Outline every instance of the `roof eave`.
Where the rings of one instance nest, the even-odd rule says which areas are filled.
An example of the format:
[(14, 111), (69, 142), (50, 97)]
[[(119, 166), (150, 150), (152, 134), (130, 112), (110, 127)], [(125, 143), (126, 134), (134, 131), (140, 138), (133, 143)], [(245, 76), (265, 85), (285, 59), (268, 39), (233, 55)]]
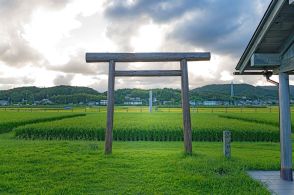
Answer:
[[(267, 9), (257, 28), (254, 33), (249, 42), (238, 63), (235, 69), (241, 72), (242, 73), (245, 69), (248, 64), (248, 60), (245, 59), (251, 59), (249, 58), (252, 57), (247, 55), (251, 55), (250, 52), (257, 39), (264, 28), (264, 26), (269, 19), (269, 17), (274, 9), (279, 10), (282, 6), (287, 0), (272, 0)], [(278, 8), (274, 8), (277, 6), (279, 6)]]

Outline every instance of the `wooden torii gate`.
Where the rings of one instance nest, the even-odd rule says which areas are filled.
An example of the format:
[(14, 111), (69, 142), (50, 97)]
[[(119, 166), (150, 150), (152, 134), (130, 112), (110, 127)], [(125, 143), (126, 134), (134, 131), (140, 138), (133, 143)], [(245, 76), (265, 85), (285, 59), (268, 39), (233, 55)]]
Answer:
[[(105, 136), (105, 154), (111, 154), (112, 152), (113, 127), (114, 105), (114, 93), (115, 77), (144, 77), (175, 76), (181, 76), (181, 89), (182, 105), (183, 115), (184, 149), (186, 154), (192, 154), (192, 142), (191, 119), (190, 115), (189, 94), (189, 89), (188, 74), (187, 61), (206, 61), (210, 60), (210, 52), (190, 52), (188, 53), (86, 53), (86, 63), (105, 62), (109, 62), (108, 85), (107, 97), (108, 101), (107, 108), (107, 120)], [(123, 71), (115, 69), (115, 63), (118, 62), (174, 62), (176, 61), (180, 62), (180, 70), (151, 70), (129, 71)]]

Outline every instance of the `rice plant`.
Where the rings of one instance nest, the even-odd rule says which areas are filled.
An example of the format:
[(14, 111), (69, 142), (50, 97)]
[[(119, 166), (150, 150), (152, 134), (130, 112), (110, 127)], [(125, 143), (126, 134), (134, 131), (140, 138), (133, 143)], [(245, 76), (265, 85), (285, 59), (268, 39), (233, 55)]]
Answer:
[[(124, 141), (179, 141), (183, 140), (182, 120), (182, 115), (178, 113), (115, 113), (113, 136), (113, 140)], [(228, 130), (232, 131), (232, 139), (235, 141), (264, 141), (279, 142), (279, 133), (278, 128), (272, 125), (255, 123), (220, 117), (216, 114), (206, 113), (192, 113), (192, 136), (194, 141), (222, 141), (222, 133), (224, 130)], [(78, 140), (104, 140), (104, 134), (106, 122), (106, 113), (96, 113), (84, 116), (56, 121), (33, 124), (19, 127), (15, 129), (15, 134), (17, 138), (34, 139), (55, 139)]]

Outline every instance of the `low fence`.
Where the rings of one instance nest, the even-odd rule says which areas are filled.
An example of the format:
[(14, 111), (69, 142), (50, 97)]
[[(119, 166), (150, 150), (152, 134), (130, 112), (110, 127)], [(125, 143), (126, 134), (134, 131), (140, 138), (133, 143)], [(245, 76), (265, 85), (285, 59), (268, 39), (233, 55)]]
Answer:
[[(0, 111), (15, 112), (87, 112), (89, 113), (104, 112), (108, 111), (106, 106), (98, 106), (96, 107), (75, 107), (67, 108), (59, 107), (27, 107), (0, 107)], [(273, 106), (271, 107), (191, 107), (190, 109), (191, 113), (273, 113), (278, 113), (278, 106)], [(115, 112), (149, 112), (149, 108), (146, 106), (115, 106)], [(153, 107), (153, 112), (170, 112), (168, 113), (177, 112), (182, 112), (182, 108), (171, 108), (157, 107)], [(294, 111), (294, 108), (291, 108), (291, 111)]]

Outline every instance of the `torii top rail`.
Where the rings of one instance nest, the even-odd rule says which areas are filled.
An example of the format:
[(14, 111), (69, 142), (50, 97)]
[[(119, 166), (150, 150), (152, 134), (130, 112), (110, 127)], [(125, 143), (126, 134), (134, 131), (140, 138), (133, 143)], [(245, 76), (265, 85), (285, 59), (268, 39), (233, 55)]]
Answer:
[[(190, 52), (186, 53), (172, 52), (168, 52), (160, 53), (86, 53), (86, 62), (90, 63), (95, 62), (109, 62), (108, 90), (107, 95), (108, 100), (107, 109), (107, 120), (105, 136), (105, 154), (110, 154), (112, 151), (112, 135), (113, 127), (114, 105), (114, 89), (115, 77), (122, 76), (126, 77), (139, 76), (149, 77), (150, 76), (181, 76), (181, 87), (182, 105), (183, 115), (184, 149), (187, 154), (192, 154), (192, 143), (191, 120), (190, 114), (189, 95), (189, 87), (188, 76), (187, 61), (210, 61), (210, 52)], [(180, 62), (180, 70), (151, 70), (129, 71), (123, 71), (115, 70), (115, 62), (167, 62), (169, 61), (176, 61)]]

